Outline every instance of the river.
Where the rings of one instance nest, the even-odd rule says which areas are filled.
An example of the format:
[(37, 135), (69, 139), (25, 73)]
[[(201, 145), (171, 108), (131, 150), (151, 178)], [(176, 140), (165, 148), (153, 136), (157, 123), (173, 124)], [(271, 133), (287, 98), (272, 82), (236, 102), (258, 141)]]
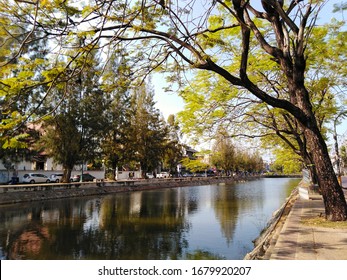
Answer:
[(62, 260), (93, 259), (104, 260), (131, 259), (150, 260), (183, 259), (241, 259), (254, 248), (252, 242), (266, 225), (275, 211), (283, 204), (293, 188), (297, 186), (299, 179), (279, 178), (266, 178), (257, 180), (228, 184), (184, 187), (132, 192), (103, 196), (65, 199), (0, 206), (0, 259)]

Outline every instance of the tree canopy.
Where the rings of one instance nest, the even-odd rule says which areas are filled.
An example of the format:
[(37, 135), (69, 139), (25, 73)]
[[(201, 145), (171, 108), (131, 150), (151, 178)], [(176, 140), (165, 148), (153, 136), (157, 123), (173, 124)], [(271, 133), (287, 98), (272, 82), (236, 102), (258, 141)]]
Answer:
[[(35, 1), (13, 1), (0, 4), (2, 42), (10, 51), (1, 52), (1, 93), (3, 105), (8, 107), (14, 99), (25, 94), (36, 94), (25, 115), (18, 110), (4, 111), (5, 119), (1, 126), (3, 138), (13, 133), (19, 125), (31, 118), (41, 108), (42, 102), (53, 90), (56, 85), (78, 77), (83, 70), (85, 60), (95, 48), (99, 50), (105, 62), (112, 58), (112, 52), (120, 47), (125, 48), (132, 58), (132, 74), (145, 75), (154, 71), (171, 71), (170, 81), (181, 82), (181, 74), (190, 69), (206, 70), (227, 82), (221, 97), (225, 94), (234, 94), (236, 98), (234, 104), (240, 101), (239, 96), (254, 100), (262, 106), (266, 105), (271, 109), (281, 110), (296, 122), (307, 143), (307, 149), (314, 163), (319, 186), (324, 199), (327, 218), (331, 220), (347, 220), (347, 205), (332, 166), (316, 109), (316, 92), (311, 90), (307, 78), (309, 72), (316, 65), (332, 64), (324, 49), (314, 48), (317, 44), (310, 38), (316, 38), (318, 16), (326, 1), (321, 0), (315, 1), (297, 0), (289, 1), (265, 0), (260, 2), (249, 0), (180, 1), (163, 1), (153, 0), (131, 1), (59, 1), (55, 0)], [(31, 45), (35, 42), (48, 42), (49, 52), (43, 51), (44, 57), (33, 61), (29, 60)], [(324, 59), (318, 62), (315, 57), (315, 52), (323, 52)], [(333, 72), (346, 73), (345, 66)], [(340, 39), (337, 44), (343, 48), (344, 43)], [(345, 33), (337, 33), (343, 37)], [(217, 109), (216, 116), (221, 113)]]

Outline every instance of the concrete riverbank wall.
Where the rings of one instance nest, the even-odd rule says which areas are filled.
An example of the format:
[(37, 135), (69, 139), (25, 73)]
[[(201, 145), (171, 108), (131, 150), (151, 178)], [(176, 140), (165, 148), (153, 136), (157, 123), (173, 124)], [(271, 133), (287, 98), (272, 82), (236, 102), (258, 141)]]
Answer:
[(303, 179), (297, 187), (293, 190), (289, 196), (279, 209), (274, 212), (272, 217), (265, 228), (262, 231), (258, 237), (254, 241), (254, 246), (253, 250), (245, 255), (244, 260), (261, 260), (268, 259), (269, 255), (278, 237), (278, 235), (284, 224), (295, 202), (300, 196), (299, 191), (300, 186), (303, 184)]
[(83, 183), (70, 183), (23, 185), (11, 185), (13, 186), (4, 185), (0, 186), (0, 205), (3, 205), (16, 203), (47, 200), (74, 197), (92, 196), (99, 195), (104, 195), (122, 192), (127, 192), (165, 188), (189, 186), (193, 186), (233, 182), (237, 181), (258, 179), (260, 177), (254, 176), (245, 178), (221, 177), (211, 177), (189, 178), (173, 178), (163, 179), (141, 180), (108, 181), (103, 181)]

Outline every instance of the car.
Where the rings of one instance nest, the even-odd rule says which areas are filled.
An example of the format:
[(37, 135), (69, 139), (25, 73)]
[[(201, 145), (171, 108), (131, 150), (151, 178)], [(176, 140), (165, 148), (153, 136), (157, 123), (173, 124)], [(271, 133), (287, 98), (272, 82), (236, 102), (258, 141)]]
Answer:
[(182, 175), (182, 177), (192, 177), (195, 175), (193, 173), (189, 172), (184, 172)]
[[(95, 177), (91, 175), (88, 173), (83, 173), (82, 176), (82, 182), (90, 182), (94, 181)], [(74, 175), (70, 180), (72, 182), (80, 182), (81, 180), (81, 176), (79, 173), (78, 175)]]
[(55, 174), (51, 174), (50, 176), (50, 180), (51, 182), (55, 182), (57, 183), (62, 182), (63, 176), (63, 174), (61, 173), (57, 173)]
[(159, 178), (169, 178), (170, 177), (170, 173), (168, 172), (162, 172), (158, 173), (156, 177)]
[(198, 172), (200, 171), (194, 173), (194, 177), (205, 177), (205, 172), (202, 171)]
[(23, 183), (32, 183), (30, 184), (39, 183), (50, 183), (50, 180), (46, 175), (38, 173), (28, 173), (23, 176)]
[(145, 177), (146, 175), (146, 178), (150, 179), (154, 178), (154, 177), (153, 173), (146, 173)]

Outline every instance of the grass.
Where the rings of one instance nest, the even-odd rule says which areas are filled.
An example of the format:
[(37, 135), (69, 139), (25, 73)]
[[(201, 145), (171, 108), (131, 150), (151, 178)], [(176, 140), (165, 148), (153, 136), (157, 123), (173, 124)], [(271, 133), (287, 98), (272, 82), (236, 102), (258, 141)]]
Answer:
[(341, 221), (335, 222), (326, 220), (324, 217), (314, 217), (312, 218), (303, 219), (302, 222), (302, 223), (307, 226), (315, 227), (334, 228), (342, 229), (346, 228), (347, 230), (347, 221)]

